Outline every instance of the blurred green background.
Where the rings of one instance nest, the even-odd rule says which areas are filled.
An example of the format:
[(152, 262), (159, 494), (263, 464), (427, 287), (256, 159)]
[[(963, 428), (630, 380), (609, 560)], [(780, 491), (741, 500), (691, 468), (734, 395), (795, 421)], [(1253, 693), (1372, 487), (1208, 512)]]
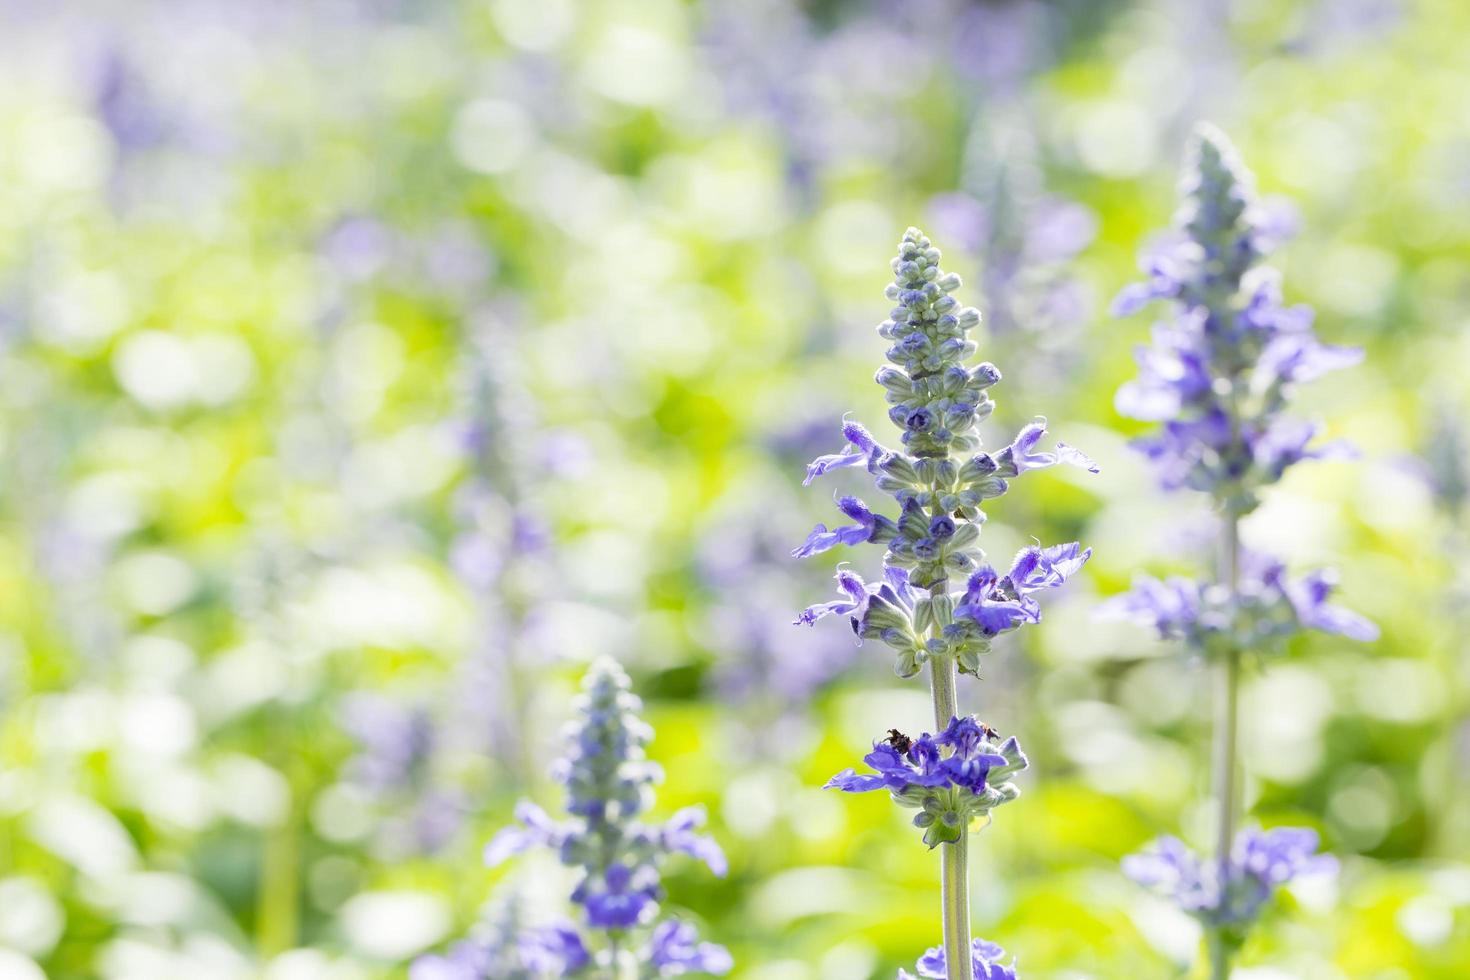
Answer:
[(1289, 300), (1314, 304), (1325, 341), (1366, 345), (1367, 363), (1303, 390), (1302, 408), (1362, 448), (1360, 461), (1295, 469), (1244, 531), (1298, 566), (1337, 565), (1345, 603), (1380, 622), (1384, 638), (1366, 647), (1311, 633), (1250, 676), (1244, 695), (1248, 803), (1256, 820), (1314, 825), (1344, 864), (1339, 880), (1298, 886), (1244, 950), (1238, 978), (1470, 977), (1470, 657), (1464, 430), (1470, 423), (1470, 8), (1456, 0), (1178, 0), (1098, 2), (535, 0), (0, 3), (0, 979), (206, 980), (404, 977), (408, 959), (464, 930), (493, 890), (519, 876), (532, 906), (552, 903), (564, 881), (533, 862), (520, 873), (483, 869), (478, 852), (521, 794), (558, 804), (544, 768), (582, 665), (599, 651), (619, 657), (646, 699), (665, 778), (658, 813), (702, 801), (733, 866), (723, 883), (676, 864), (669, 899), (736, 955), (736, 977), (778, 980), (888, 976), (938, 940), (936, 861), (891, 803), (819, 790), (887, 727), (923, 728), (928, 695), (833, 621), (798, 631), (789, 619), (830, 592), (831, 563), (787, 558), (813, 522), (830, 519), (829, 487), (800, 491), (805, 460), (837, 449), (843, 412), (879, 428), (882, 292), (894, 243), (910, 223), (930, 232), (986, 317), (981, 354), (1003, 370), (991, 446), (1037, 414), (1104, 469), (1040, 474), (992, 507), (986, 546), (999, 561), (1029, 539), (1085, 541), (1097, 555), (1021, 642), (1001, 643), (962, 700), (1029, 750), (1024, 797), (979, 835), (972, 856), (977, 932), (1007, 946), (1030, 979), (1186, 977), (1199, 937), (1188, 920), (1119, 875), (1117, 860), (1158, 833), (1207, 834), (1207, 695), (1199, 668), (1129, 625), (1095, 622), (1091, 609), (1138, 573), (1196, 570), (1211, 532), (1199, 500), (1157, 493), (1111, 403), (1148, 325), (1105, 315), (1148, 236), (1168, 223), (1184, 134), (1203, 117), (1230, 132), (1266, 195), (1294, 202), (1301, 232), (1278, 256)]

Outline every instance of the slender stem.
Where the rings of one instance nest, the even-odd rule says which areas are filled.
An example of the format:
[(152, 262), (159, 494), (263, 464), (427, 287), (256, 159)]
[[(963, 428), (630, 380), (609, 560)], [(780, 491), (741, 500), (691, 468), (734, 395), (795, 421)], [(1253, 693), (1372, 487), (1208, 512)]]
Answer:
[(608, 936), (609, 969), (608, 980), (624, 980), (627, 970), (621, 954), (622, 950), (621, 933), (617, 931), (609, 931)]
[(971, 946), (967, 863), (968, 841), (968, 828), (962, 826), (959, 838), (954, 842), (940, 845), (942, 860), (942, 897), (944, 917), (943, 926), (948, 980), (973, 980), (973, 967), (970, 952)]
[[(939, 845), (941, 857), (942, 924), (948, 980), (973, 980), (973, 970), (970, 952), (971, 947), (967, 863), (968, 827), (961, 827), (959, 837), (956, 841)], [(956, 668), (952, 658), (941, 657), (931, 660), (931, 689), (937, 730), (943, 730), (957, 713)]]
[(957, 715), (956, 666), (953, 659), (949, 657), (940, 657), (931, 660), (931, 690), (935, 716), (936, 732), (944, 730), (948, 725), (951, 719)]
[[(1240, 669), (1240, 650), (1232, 643), (1218, 666), (1216, 696), (1213, 765), (1214, 789), (1218, 807), (1216, 854), (1221, 895), (1223, 902), (1235, 829), (1238, 790), (1236, 783), (1238, 728), (1238, 696)], [(1233, 604), (1237, 592), (1240, 549), (1238, 516), (1229, 511), (1223, 521), (1219, 573), (1219, 581), (1228, 590)], [(1219, 930), (1211, 930), (1209, 939), (1212, 980), (1226, 980), (1229, 974), (1230, 946)]]
[[(287, 770), (290, 792), (287, 811), (279, 823), (265, 830), (259, 878), (257, 905), (257, 946), (263, 957), (270, 957), (295, 947), (298, 938), (300, 865), (298, 806), (297, 774), (288, 765)], [(278, 729), (285, 725), (278, 719)]]

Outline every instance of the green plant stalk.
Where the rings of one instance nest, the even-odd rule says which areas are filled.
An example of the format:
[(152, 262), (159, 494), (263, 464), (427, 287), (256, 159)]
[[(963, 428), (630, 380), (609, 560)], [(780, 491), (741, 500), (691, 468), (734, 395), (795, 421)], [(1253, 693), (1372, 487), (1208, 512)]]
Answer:
[(299, 869), (300, 854), (297, 840), (300, 830), (296, 816), (296, 792), (294, 786), (288, 812), (277, 825), (266, 830), (264, 838), (257, 907), (257, 946), (262, 956), (268, 958), (293, 948), (297, 944)]
[[(941, 864), (942, 925), (948, 980), (974, 980), (970, 950), (971, 946), (967, 863), (968, 827), (961, 827), (958, 839), (953, 842), (940, 844)], [(931, 689), (937, 730), (942, 731), (957, 713), (956, 666), (951, 657), (938, 657), (931, 660)]]
[[(1217, 669), (1213, 765), (1213, 783), (1218, 808), (1216, 853), (1222, 890), (1226, 881), (1235, 830), (1238, 792), (1236, 782), (1237, 761), (1239, 684), (1241, 651), (1232, 644), (1226, 652)], [(1238, 515), (1228, 511), (1222, 525), (1219, 578), (1233, 599), (1237, 592), (1240, 548)], [(1231, 944), (1218, 928), (1208, 932), (1212, 980), (1227, 980), (1230, 968)]]

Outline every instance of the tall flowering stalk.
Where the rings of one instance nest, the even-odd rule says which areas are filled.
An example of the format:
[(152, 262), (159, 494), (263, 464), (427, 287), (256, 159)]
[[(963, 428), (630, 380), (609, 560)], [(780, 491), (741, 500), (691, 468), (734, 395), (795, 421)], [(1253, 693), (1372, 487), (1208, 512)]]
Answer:
[(644, 747), (654, 733), (638, 716), (642, 702), (631, 692), (629, 679), (615, 661), (604, 658), (591, 665), (576, 707), (577, 716), (566, 732), (567, 754), (555, 763), (552, 774), (567, 789), (566, 819), (556, 820), (536, 804), (523, 800), (516, 809), (518, 825), (501, 831), (486, 847), (485, 860), (491, 867), (535, 846), (549, 847), (578, 876), (570, 900), (580, 907), (583, 929), (569, 919), (507, 936), (504, 929), (460, 943), (445, 956), (425, 956), (414, 965), (413, 980), (489, 980), (505, 976), (600, 978), (630, 980), (694, 973), (724, 974), (732, 962), (724, 947), (699, 941), (692, 924), (658, 916), (663, 892), (659, 868), (668, 856), (680, 853), (697, 857), (719, 876), (727, 872), (724, 854), (712, 839), (696, 832), (705, 818), (701, 807), (684, 808), (662, 824), (650, 824), (640, 818), (651, 806), (659, 768), (645, 759)]
[(901, 430), (902, 449), (886, 448), (858, 422), (843, 423), (844, 448), (809, 464), (805, 483), (838, 469), (863, 467), (900, 506), (897, 518), (879, 513), (855, 496), (840, 496), (835, 503), (851, 523), (831, 528), (819, 523), (793, 555), (806, 558), (842, 546), (875, 543), (886, 545), (881, 580), (871, 583), (843, 567), (837, 573), (839, 599), (806, 608), (795, 622), (809, 625), (829, 615), (846, 615), (859, 639), (879, 639), (895, 651), (897, 675), (912, 678), (928, 665), (936, 731), (911, 738), (893, 729), (865, 760), (875, 773), (840, 772), (827, 786), (851, 792), (887, 789), (898, 804), (919, 811), (914, 820), (928, 846), (941, 849), (943, 944), (919, 962), (919, 975), (957, 980), (1014, 975), (998, 963), (999, 949), (969, 937), (967, 853), (970, 822), (1019, 795), (1011, 777), (1028, 764), (1015, 738), (1003, 738), (957, 706), (957, 673), (976, 675), (994, 637), (1041, 620), (1036, 594), (1061, 586), (1092, 554), (1075, 543), (1023, 549), (1004, 573), (991, 566), (977, 543), (986, 517), (980, 505), (1007, 492), (1011, 480), (1028, 471), (1067, 462), (1097, 472), (1088, 457), (1060, 442), (1054, 451), (1039, 451), (1045, 420), (1026, 425), (1013, 442), (993, 455), (982, 451), (976, 427), (995, 407), (987, 392), (1001, 377), (992, 363), (964, 366), (979, 349), (968, 335), (980, 323), (980, 312), (957, 302), (960, 278), (939, 268), (940, 252), (918, 229), (909, 228), (892, 263), (895, 279), (885, 293), (896, 305), (877, 331), (891, 345), (875, 379), (886, 391), (890, 420)]
[[(1283, 305), (1278, 272), (1261, 264), (1275, 237), (1272, 223), (1254, 200), (1251, 178), (1224, 135), (1210, 127), (1199, 127), (1190, 146), (1175, 233), (1146, 259), (1147, 281), (1126, 288), (1114, 303), (1114, 315), (1129, 316), (1156, 299), (1169, 303), (1169, 318), (1154, 327), (1154, 343), (1138, 350), (1139, 377), (1118, 391), (1117, 408), (1126, 415), (1163, 423), (1159, 430), (1136, 441), (1136, 446), (1154, 464), (1165, 489), (1189, 488), (1208, 494), (1221, 519), (1218, 569), (1213, 583), (1142, 579), (1111, 608), (1185, 642), (1217, 664), (1213, 781), (1218, 810), (1215, 866), (1205, 871), (1175, 841), (1158, 844), (1152, 856), (1129, 863), (1137, 879), (1170, 890), (1206, 924), (1213, 976), (1226, 977), (1231, 957), (1269, 890), (1303, 869), (1303, 861), (1261, 858), (1280, 851), (1270, 836), (1248, 831), (1237, 839), (1237, 706), (1242, 657), (1264, 650), (1304, 627), (1366, 640), (1376, 636), (1376, 627), (1358, 615), (1327, 603), (1334, 583), (1326, 572), (1291, 581), (1280, 562), (1241, 550), (1240, 521), (1258, 506), (1261, 492), (1299, 462), (1347, 455), (1340, 443), (1317, 443), (1318, 426), (1285, 414), (1293, 385), (1360, 361), (1361, 350), (1323, 345), (1314, 337), (1310, 308)], [(1292, 848), (1311, 851), (1317, 842), (1293, 831)], [(1254, 875), (1252, 861), (1268, 870)], [(1240, 892), (1255, 896), (1242, 906)]]

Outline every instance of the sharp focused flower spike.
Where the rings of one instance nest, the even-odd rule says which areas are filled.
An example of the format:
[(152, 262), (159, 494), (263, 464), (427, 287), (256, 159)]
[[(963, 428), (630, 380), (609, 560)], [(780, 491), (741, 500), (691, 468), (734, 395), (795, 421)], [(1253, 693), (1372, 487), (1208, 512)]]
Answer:
[[(891, 263), (894, 279), (884, 293), (893, 306), (877, 332), (889, 346), (874, 381), (883, 389), (889, 421), (899, 430), (897, 447), (885, 447), (859, 422), (843, 419), (844, 447), (809, 464), (805, 482), (837, 470), (864, 467), (878, 490), (894, 498), (898, 513), (889, 517), (856, 496), (839, 496), (837, 506), (852, 523), (831, 527), (819, 523), (791, 554), (804, 559), (840, 546), (885, 544), (882, 579), (871, 583), (844, 569), (837, 572), (839, 598), (807, 607), (794, 621), (809, 626), (830, 615), (845, 615), (859, 639), (879, 639), (895, 653), (895, 673), (908, 679), (929, 668), (937, 734), (909, 738), (894, 730), (864, 758), (870, 771), (844, 770), (828, 780), (827, 787), (855, 793), (886, 789), (898, 804), (918, 810), (913, 822), (930, 848), (940, 848), (945, 877), (944, 934), (958, 980), (1015, 977), (990, 954), (970, 956), (967, 886), (960, 880), (971, 823), (1020, 793), (1011, 778), (1027, 765), (1016, 738), (999, 741), (994, 732), (957, 708), (956, 672), (979, 676), (980, 662), (995, 637), (1041, 621), (1041, 606), (1034, 594), (1060, 587), (1085, 564), (1092, 551), (1075, 543), (1024, 549), (1004, 577), (992, 569), (979, 545), (985, 502), (1008, 493), (1011, 478), (1064, 463), (1097, 473), (1093, 460), (1063, 441), (1042, 449), (1047, 420), (1039, 417), (994, 455), (982, 451), (978, 426), (995, 408), (988, 391), (1001, 381), (1001, 371), (988, 362), (967, 366), (979, 348), (971, 336), (982, 315), (959, 301), (960, 277), (940, 268), (941, 252), (918, 228), (908, 228)], [(921, 962), (920, 976), (946, 976)]]

